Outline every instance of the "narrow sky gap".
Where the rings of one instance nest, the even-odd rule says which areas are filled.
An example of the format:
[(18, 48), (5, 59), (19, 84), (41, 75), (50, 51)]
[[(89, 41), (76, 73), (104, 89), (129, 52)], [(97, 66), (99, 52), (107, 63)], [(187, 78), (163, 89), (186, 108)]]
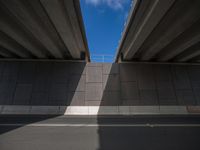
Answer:
[[(86, 33), (89, 47), (91, 56), (91, 61), (96, 62), (113, 62), (114, 56), (119, 43), (119, 41), (121, 38), (121, 33), (123, 32), (125, 23), (131, 6), (130, 7), (131, 3), (132, 0), (80, 0), (81, 4), (82, 13), (85, 26)], [(103, 59), (103, 55), (105, 56)]]

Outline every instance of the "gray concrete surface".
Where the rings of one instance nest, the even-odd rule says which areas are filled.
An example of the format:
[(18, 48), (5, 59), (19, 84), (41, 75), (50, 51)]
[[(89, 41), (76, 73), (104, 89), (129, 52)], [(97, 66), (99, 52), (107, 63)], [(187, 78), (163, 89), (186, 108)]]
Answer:
[(90, 117), (82, 117), (78, 116), (74, 117), (39, 116), (38, 116), (0, 116), (0, 150), (20, 150), (25, 149), (36, 150), (45, 149), (43, 150), (66, 149), (75, 150), (79, 149), (86, 150), (103, 150), (114, 149), (119, 150), (123, 149), (130, 150), (134, 149), (139, 150), (145, 150), (149, 149), (159, 150), (161, 149), (166, 150), (175, 150), (179, 149), (186, 150), (190, 149), (197, 150), (200, 148), (199, 139), (200, 138), (199, 117), (192, 116), (188, 117), (146, 117), (145, 116), (132, 118), (130, 117)]
[(15, 0), (8, 1), (0, 0), (0, 15), (1, 19), (0, 26), (0, 57), (5, 58), (16, 58), (20, 59), (29, 58), (36, 59), (34, 58), (47, 59), (82, 59), (89, 60), (89, 53), (84, 28), (81, 12), (79, 4), (79, 0), (56, 0), (52, 1), (40, 0), (25, 0), (27, 1), (19, 0), (15, 1)]
[(179, 105), (177, 106), (200, 105), (199, 85), (200, 67), (199, 65), (181, 65), (159, 64), (142, 64), (130, 63), (110, 64), (74, 62), (64, 62), (42, 61), (38, 62), (34, 61), (0, 61), (0, 105), (26, 105), (61, 106), (157, 106), (161, 105), (172, 106)]
[(121, 41), (118, 47), (116, 62), (125, 61), (138, 61), (179, 62), (195, 62), (199, 61), (199, 39), (200, 32), (199, 28), (200, 22), (200, 10), (199, 12), (200, 2), (197, 0), (192, 1), (182, 0), (166, 0), (168, 1), (156, 0), (148, 1), (136, 0), (132, 6), (124, 32), (121, 38)]

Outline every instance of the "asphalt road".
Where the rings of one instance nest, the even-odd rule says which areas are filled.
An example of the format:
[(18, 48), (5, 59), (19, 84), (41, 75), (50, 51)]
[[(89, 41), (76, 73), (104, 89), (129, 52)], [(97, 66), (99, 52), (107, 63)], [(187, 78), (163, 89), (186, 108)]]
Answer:
[(0, 150), (200, 150), (200, 117), (196, 116), (139, 116), (137, 117), (107, 116), (92, 117), (84, 116), (11, 116), (0, 116)]

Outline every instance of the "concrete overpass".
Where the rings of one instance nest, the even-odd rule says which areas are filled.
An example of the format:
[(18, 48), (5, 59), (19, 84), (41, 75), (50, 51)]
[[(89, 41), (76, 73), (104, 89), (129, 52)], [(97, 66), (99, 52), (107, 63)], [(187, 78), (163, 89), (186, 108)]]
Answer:
[(78, 0), (0, 0), (0, 123), (0, 150), (7, 150), (44, 149), (53, 150), (57, 149), (84, 150), (92, 149), (99, 150), (112, 149), (119, 150), (123, 149), (130, 150), (135, 149), (144, 150), (148, 149), (161, 150), (175, 150), (179, 149), (186, 150), (199, 150), (200, 128), (200, 81), (199, 48), (200, 34), (199, 30), (200, 6), (200, 0), (135, 0), (118, 51), (115, 63), (91, 63), (86, 39)]
[[(193, 110), (198, 113), (199, 107), (196, 111), (196, 106), (200, 105), (200, 68), (199, 63), (194, 64), (190, 63), (181, 64), (174, 63), (181, 61), (188, 62), (189, 60), (198, 61), (199, 47), (200, 35), (199, 28), (200, 10), (199, 12), (200, 0), (194, 0), (190, 2), (187, 0), (153, 0), (149, 1), (139, 0), (134, 1), (122, 39), (117, 54), (116, 61), (121, 63), (106, 64), (98, 63), (87, 63), (90, 59), (79, 2), (78, 0), (8, 0), (10, 1), (0, 0), (0, 50), (1, 54), (0, 67), (0, 114), (9, 113), (10, 110), (16, 109), (15, 114), (18, 110), (37, 114), (39, 110), (44, 111), (52, 108), (57, 113), (65, 114), (66, 109), (68, 108), (78, 112), (83, 109), (88, 115), (90, 107), (94, 110), (94, 114), (103, 113), (100, 109), (110, 110), (114, 113), (120, 113), (121, 105), (126, 113), (131, 114), (139, 109), (141, 112), (161, 114), (170, 108), (168, 112), (181, 113), (189, 113)], [(162, 61), (171, 63), (161, 64)], [(146, 63), (143, 61), (151, 61)]]
[(119, 46), (116, 58), (116, 62), (124, 61), (128, 61), (167, 62), (199, 62), (200, 60), (200, 20), (200, 0), (194, 0), (190, 1), (186, 0), (150, 0), (152, 1), (144, 0), (134, 0), (132, 5), (133, 5), (126, 25), (125, 30), (122, 36), (121, 42)]
[(6, 0), (0, 0), (0, 57), (3, 58), (31, 59), (49, 59), (72, 60), (85, 60), (89, 61), (89, 53), (82, 18), (80, 7), (79, 0), (14, 0), (4, 1)]

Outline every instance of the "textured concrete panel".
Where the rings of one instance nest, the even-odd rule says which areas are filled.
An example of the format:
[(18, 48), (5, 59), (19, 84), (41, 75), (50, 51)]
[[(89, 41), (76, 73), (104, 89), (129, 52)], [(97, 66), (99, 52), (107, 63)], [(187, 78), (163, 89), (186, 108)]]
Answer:
[(17, 80), (19, 69), (20, 62), (4, 62), (4, 70), (3, 70), (1, 79), (2, 81), (6, 81), (17, 82)]
[(98, 82), (103, 82), (102, 69), (102, 67), (91, 67), (87, 66), (86, 76), (86, 80), (87, 84), (88, 82), (92, 83), (91, 82), (97, 83)]
[(176, 90), (177, 89), (191, 89), (191, 85), (189, 79), (189, 75), (188, 77), (187, 71), (185, 66), (172, 66), (173, 77), (173, 81), (175, 85)]
[(1, 79), (4, 67), (4, 62), (1, 62), (0, 65), (0, 82), (1, 80)]
[(15, 90), (17, 83), (16, 82), (4, 80), (5, 81), (0, 81), (0, 93), (7, 92), (9, 93), (13, 93)]
[(30, 104), (31, 102), (31, 105), (48, 105), (49, 98), (49, 94), (46, 92), (34, 92), (36, 93), (32, 93), (31, 100)]
[(194, 94), (198, 105), (200, 105), (200, 88), (195, 88), (194, 90)]
[(120, 97), (120, 92), (109, 92), (111, 91), (107, 92), (104, 91), (103, 94), (101, 102), (101, 104), (99, 105), (104, 106), (102, 105), (107, 106), (117, 106), (121, 104)]
[(35, 78), (36, 64), (35, 62), (30, 62), (26, 63), (21, 63), (19, 69), (18, 78), (17, 82), (18, 80), (18, 83), (26, 84), (33, 83)]
[[(94, 69), (101, 70), (102, 82), (86, 82), (86, 76), (85, 72), (79, 72), (75, 69), (72, 74), (71, 69), (75, 64), (75, 68), (82, 66), (84, 70), (85, 63), (73, 63), (61, 62), (57, 63), (53, 62), (32, 62), (21, 66), (21, 64), (26, 64), (26, 62), (17, 63), (13, 61), (8, 63), (0, 63), (4, 66), (1, 73), (0, 88), (0, 104), (3, 105), (7, 104), (24, 105), (40, 105), (44, 106), (51, 105), (59, 105), (63, 106), (67, 105), (82, 106), (119, 106), (139, 106), (162, 105), (200, 105), (200, 88), (194, 83), (199, 81), (198, 67), (185, 66), (185, 65), (179, 67), (175, 66), (175, 70), (171, 69), (171, 65), (159, 65), (137, 64), (123, 63), (126, 73), (122, 72), (118, 73), (116, 72), (109, 74), (107, 69), (111, 66), (107, 64), (90, 64), (86, 67)], [(132, 81), (121, 81), (123, 75), (128, 75), (128, 80), (134, 80)], [(58, 82), (51, 81), (53, 74), (59, 78)], [(97, 80), (92, 76), (93, 72), (88, 76), (88, 80), (92, 79), (92, 81)], [(34, 79), (29, 78), (35, 67), (35, 74)], [(69, 77), (67, 82), (61, 78), (63, 75)], [(104, 70), (104, 75), (101, 69), (107, 65), (108, 68)], [(19, 83), (18, 81), (18, 75), (22, 76)], [(20, 84), (27, 81), (30, 84)], [(184, 68), (188, 68), (188, 72), (186, 72)], [(191, 81), (193, 87), (189, 86)], [(119, 66), (123, 64), (114, 64)], [(177, 67), (179, 71), (175, 71)], [(36, 66), (31, 64), (36, 63)], [(128, 67), (124, 66), (128, 64)], [(134, 75), (136, 76), (129, 76)]]
[(155, 90), (140, 90), (140, 93), (141, 105), (158, 105), (158, 98), (157, 91)]
[(195, 88), (200, 88), (200, 66), (198, 65), (191, 66), (193, 65), (189, 66), (187, 66), (188, 70), (189, 77), (191, 81), (192, 87)]
[(88, 100), (89, 101), (85, 101), (85, 106), (101, 106), (102, 102), (101, 100), (94, 101)]
[(93, 62), (95, 63), (87, 63), (87, 65), (85, 66), (90, 67), (103, 67), (103, 63), (97, 63)]
[(122, 99), (121, 102), (122, 100), (121, 105), (124, 106), (136, 106), (141, 105), (141, 104), (140, 100), (126, 100)]
[(86, 75), (72, 75), (74, 76), (70, 76), (69, 81), (69, 86), (68, 84), (69, 88), (69, 91), (85, 91), (86, 77)]
[(177, 99), (180, 106), (181, 105), (196, 105), (197, 101), (196, 103), (196, 99), (192, 90), (176, 90)]
[(125, 64), (121, 63), (123, 64), (119, 64), (120, 68), (120, 81), (124, 81), (122, 82), (128, 81), (126, 82), (131, 81), (137, 81), (137, 74), (136, 69), (137, 71), (137, 65), (126, 63), (128, 64)]
[(155, 79), (159, 81), (171, 81), (172, 79), (171, 65), (164, 64), (160, 65), (162, 64), (154, 64), (156, 65), (152, 65), (155, 75)]
[(153, 70), (152, 66), (150, 65), (138, 65), (137, 71), (138, 79), (139, 89), (145, 90), (146, 88), (146, 90), (149, 89), (154, 89), (156, 88), (154, 76), (155, 76)]
[(58, 105), (60, 103), (67, 103), (68, 101), (68, 86), (65, 84), (53, 84), (52, 83), (51, 88), (49, 92), (49, 105)]
[(50, 84), (47, 80), (46, 82), (45, 79), (44, 80), (40, 82), (36, 80), (33, 84), (33, 92), (48, 92), (51, 86), (51, 82)]
[(41, 82), (49, 82), (51, 79), (50, 80), (51, 76), (51, 75), (53, 71), (52, 72), (52, 67), (53, 63), (51, 62), (37, 62), (36, 66), (35, 81), (36, 82), (40, 83)]
[(49, 82), (54, 83), (66, 83), (67, 84), (69, 80), (69, 76), (68, 75), (56, 74), (57, 75), (53, 74), (48, 78), (50, 78)]
[(122, 99), (131, 100), (129, 99), (138, 100), (139, 98), (139, 92), (137, 82), (122, 82), (121, 85), (121, 97)]
[(176, 105), (177, 103), (175, 92), (173, 89), (161, 89), (163, 90), (158, 90), (158, 94), (159, 102), (160, 105)]
[(71, 66), (70, 68), (70, 63), (62, 62), (64, 63), (60, 62), (55, 62), (53, 63), (52, 63), (51, 67), (52, 67), (50, 71), (49, 81), (51, 81), (53, 83), (66, 83), (66, 85), (69, 81), (70, 76), (70, 72)]
[(120, 89), (120, 80), (119, 75), (115, 74), (117, 75), (112, 75), (114, 74), (110, 75), (103, 75), (103, 90), (108, 91), (119, 91)]
[(85, 99), (86, 101), (89, 100), (95, 101), (103, 99), (102, 98), (103, 91), (102, 88), (103, 90), (102, 84), (103, 83), (87, 83), (86, 86)]
[(174, 105), (178, 105), (178, 101), (177, 103), (176, 99), (159, 99), (159, 105), (169, 106)]
[(156, 81), (156, 85), (157, 89), (163, 90), (167, 89), (165, 90), (169, 89), (173, 89), (172, 90), (174, 89), (174, 85), (172, 81), (158, 81), (160, 80)]
[(108, 74), (106, 75), (111, 74), (118, 74), (119, 72), (119, 65), (115, 63), (104, 63), (103, 66), (103, 74)]
[(13, 95), (12, 94), (14, 93), (5, 92), (1, 92), (0, 95), (0, 104), (3, 105), (11, 105), (13, 102)]
[(32, 85), (30, 84), (18, 84), (16, 87), (15, 96), (14, 94), (13, 104), (22, 105), (26, 104), (26, 105), (30, 104), (30, 102), (32, 91)]
[(174, 86), (172, 80), (173, 82), (172, 77), (171, 66), (169, 65), (153, 65), (153, 69), (155, 73), (155, 77), (156, 87), (159, 89), (174, 89)]
[(68, 95), (68, 105), (73, 106), (84, 106), (85, 104), (85, 92), (70, 92)]
[(82, 62), (71, 62), (70, 65), (70, 75), (79, 74), (83, 74), (81, 75), (86, 74), (86, 63)]

